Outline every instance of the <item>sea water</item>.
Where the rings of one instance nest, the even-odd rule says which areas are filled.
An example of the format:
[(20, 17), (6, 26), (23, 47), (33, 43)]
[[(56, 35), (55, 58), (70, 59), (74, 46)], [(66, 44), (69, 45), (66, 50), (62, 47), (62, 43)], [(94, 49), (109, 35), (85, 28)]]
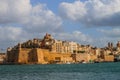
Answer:
[(0, 65), (0, 80), (120, 80), (120, 63), (118, 62), (114, 63), (101, 63), (85, 64), (55, 64), (39, 65)]

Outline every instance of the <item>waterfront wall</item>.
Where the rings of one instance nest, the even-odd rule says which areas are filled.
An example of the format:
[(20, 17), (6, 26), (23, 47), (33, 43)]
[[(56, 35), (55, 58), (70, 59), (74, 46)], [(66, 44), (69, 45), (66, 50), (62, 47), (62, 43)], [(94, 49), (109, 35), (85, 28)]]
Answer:
[(7, 54), (8, 58), (7, 56), (7, 62), (9, 63), (13, 63), (28, 64), (42, 64), (57, 63), (63, 63), (70, 62), (74, 62), (70, 53), (58, 53), (54, 52), (54, 53), (49, 51), (49, 50), (37, 48), (30, 49), (24, 48), (20, 48), (20, 49), (8, 51)]
[[(19, 48), (15, 50), (14, 49), (10, 51), (7, 51), (7, 62), (10, 63), (25, 64), (45, 64), (60, 63), (64, 63), (71, 62), (69, 63), (84, 62), (82, 61), (87, 62), (96, 61), (101, 61), (101, 58), (100, 60), (98, 59), (98, 55), (96, 55), (85, 53), (78, 53), (74, 54), (68, 53), (61, 53), (49, 51), (48, 49), (34, 48)], [(108, 62), (113, 62), (114, 60), (114, 56), (112, 55), (104, 55), (103, 57), (103, 61)]]
[(108, 56), (104, 56), (104, 61), (107, 62), (113, 62), (114, 60), (114, 56), (112, 55), (106, 55)]
[(85, 53), (80, 53), (78, 54), (74, 54), (72, 55), (74, 60), (76, 61), (74, 62), (83, 62), (84, 61), (85, 62), (94, 61), (98, 58), (97, 57), (96, 55), (93, 55)]

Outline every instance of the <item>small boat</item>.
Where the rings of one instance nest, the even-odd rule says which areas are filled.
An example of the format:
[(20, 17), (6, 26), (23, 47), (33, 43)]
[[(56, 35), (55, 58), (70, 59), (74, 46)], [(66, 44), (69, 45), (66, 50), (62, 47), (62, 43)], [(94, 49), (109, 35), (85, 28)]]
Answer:
[(69, 62), (65, 63), (68, 64), (72, 64)]
[(86, 63), (88, 62), (83, 61), (85, 62), (81, 62), (85, 64)]

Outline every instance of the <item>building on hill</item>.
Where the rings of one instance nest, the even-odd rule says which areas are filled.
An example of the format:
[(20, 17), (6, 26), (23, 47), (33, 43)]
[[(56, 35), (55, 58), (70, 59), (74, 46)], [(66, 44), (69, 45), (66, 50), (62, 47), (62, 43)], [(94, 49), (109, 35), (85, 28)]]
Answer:
[(55, 52), (56, 53), (50, 52), (50, 51), (46, 49), (36, 48), (21, 48), (19, 43), (19, 48), (15, 49), (8, 49), (7, 54), (7, 61), (8, 63), (21, 64), (42, 64), (57, 63), (63, 63), (70, 62), (74, 62), (71, 56), (72, 55), (68, 53), (64, 54), (57, 53)]
[[(43, 39), (34, 38), (33, 40), (29, 40), (25, 42), (21, 43), (17, 43), (19, 44), (17, 45), (12, 48), (8, 48), (7, 51), (7, 63), (11, 63), (18, 64), (18, 63), (23, 64), (42, 64), (59, 63), (63, 63), (72, 62), (70, 63), (76, 62), (87, 61), (85, 62), (93, 61), (101, 59), (108, 61), (113, 61), (114, 57), (112, 56), (107, 55), (110, 50), (109, 50), (94, 48), (92, 46), (88, 45), (81, 45), (75, 42), (71, 41), (64, 41), (53, 39), (51, 35), (46, 33), (46, 34)], [(109, 47), (111, 47), (112, 48), (110, 44)]]
[[(43, 39), (36, 39), (25, 41), (27, 42), (20, 43), (12, 48), (8, 48), (7, 51), (7, 63), (13, 63), (18, 64), (16, 63), (25, 64), (33, 63), (40, 64), (44, 64), (57, 62), (61, 63), (70, 62), (74, 62), (68, 49), (65, 49), (66, 51), (63, 50), (64, 46), (63, 48), (63, 41), (53, 39), (51, 35), (50, 34), (46, 34)], [(65, 46), (68, 47), (68, 45)]]

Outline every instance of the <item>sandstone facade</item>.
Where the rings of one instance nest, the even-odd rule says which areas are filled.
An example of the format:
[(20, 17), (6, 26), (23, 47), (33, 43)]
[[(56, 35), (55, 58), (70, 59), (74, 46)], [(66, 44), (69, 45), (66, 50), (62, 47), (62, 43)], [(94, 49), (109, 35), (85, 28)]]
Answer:
[(12, 63), (29, 64), (42, 64), (59, 63), (63, 63), (72, 62), (70, 63), (85, 61), (85, 62), (94, 61), (114, 61), (114, 55), (119, 54), (120, 52), (120, 42), (117, 43), (117, 48), (114, 48), (112, 43), (108, 43), (108, 47), (104, 48), (99, 48), (93, 47), (89, 45), (81, 45), (75, 42), (71, 41), (64, 41), (53, 39), (51, 35), (50, 34), (46, 34), (43, 39), (34, 38), (33, 40), (28, 40), (28, 41), (21, 43), (17, 43), (19, 44), (13, 47), (7, 49), (7, 61), (8, 63)]
[(8, 63), (12, 63), (19, 64), (17, 63), (22, 64), (43, 64), (56, 63), (60, 63), (73, 62), (73, 60), (71, 56), (71, 54), (67, 53), (66, 54), (56, 53), (50, 52), (49, 50), (37, 48), (32, 49), (22, 48), (17, 49), (19, 50), (9, 51), (7, 52), (8, 56), (7, 59)]

